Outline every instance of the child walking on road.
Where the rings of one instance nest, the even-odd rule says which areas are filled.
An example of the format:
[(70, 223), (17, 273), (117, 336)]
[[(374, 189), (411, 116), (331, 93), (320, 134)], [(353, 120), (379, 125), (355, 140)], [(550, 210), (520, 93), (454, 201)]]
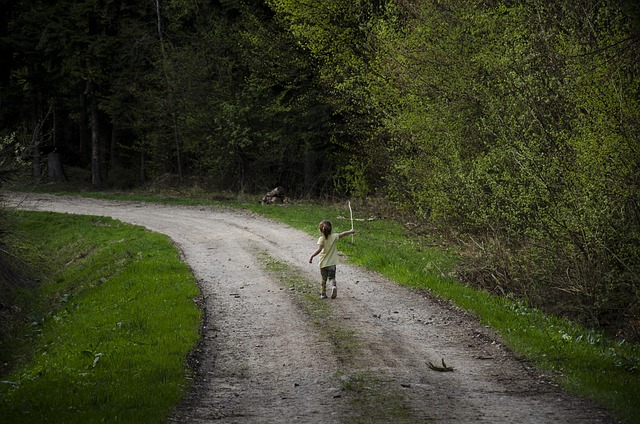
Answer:
[(335, 277), (336, 275), (336, 266), (338, 262), (337, 243), (338, 239), (356, 232), (352, 229), (338, 234), (332, 234), (332, 225), (330, 221), (323, 220), (319, 225), (319, 230), (322, 235), (317, 242), (318, 247), (309, 258), (309, 263), (312, 263), (315, 256), (320, 255), (320, 261), (319, 265), (321, 273), (322, 282), (320, 298), (327, 299), (326, 290), (328, 280), (331, 284), (331, 298), (334, 299), (337, 297), (337, 289)]

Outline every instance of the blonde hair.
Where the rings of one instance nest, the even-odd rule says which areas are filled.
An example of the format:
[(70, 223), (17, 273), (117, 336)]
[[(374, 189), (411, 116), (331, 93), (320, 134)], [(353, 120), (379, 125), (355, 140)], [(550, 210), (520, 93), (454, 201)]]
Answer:
[(324, 220), (322, 221), (321, 221), (319, 225), (319, 229), (327, 240), (332, 231), (332, 225), (330, 221)]

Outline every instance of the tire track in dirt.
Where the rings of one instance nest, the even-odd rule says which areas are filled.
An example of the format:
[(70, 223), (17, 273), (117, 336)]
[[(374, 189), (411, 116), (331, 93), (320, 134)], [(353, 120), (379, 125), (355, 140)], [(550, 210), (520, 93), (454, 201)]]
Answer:
[[(319, 280), (317, 266), (306, 263), (315, 246), (315, 238), (284, 225), (266, 220), (249, 213), (221, 208), (169, 206), (33, 194), (28, 196), (8, 194), (9, 202), (21, 208), (105, 216), (140, 225), (169, 236), (180, 249), (200, 284), (207, 318), (197, 355), (197, 371), (192, 392), (171, 419), (178, 422), (277, 423), (387, 422), (390, 417), (356, 415), (363, 413), (352, 407), (362, 392), (342, 390), (345, 382), (335, 374), (340, 367), (329, 344), (317, 336), (317, 331), (282, 283), (265, 270), (255, 251), (260, 250), (296, 269), (297, 274), (310, 281)], [(357, 354), (347, 366), (353, 366), (352, 375), (366, 375), (365, 383), (374, 385), (375, 401), (398, 397), (410, 408), (411, 416), (395, 422), (587, 423), (615, 422), (610, 415), (589, 402), (564, 393), (524, 362), (518, 360), (491, 337), (490, 331), (462, 312), (395, 284), (375, 274), (357, 267), (341, 264), (338, 268), (339, 296), (330, 303), (335, 325), (343, 326), (356, 334), (360, 342)], [(456, 369), (452, 372), (436, 372), (428, 368), (427, 362), (440, 363), (442, 358)]]

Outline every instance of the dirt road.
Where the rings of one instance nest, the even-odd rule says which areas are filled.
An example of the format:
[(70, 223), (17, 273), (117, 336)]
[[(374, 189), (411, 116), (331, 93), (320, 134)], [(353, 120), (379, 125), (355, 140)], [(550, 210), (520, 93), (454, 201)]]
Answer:
[[(203, 295), (206, 318), (201, 345), (195, 354), (197, 374), (190, 395), (171, 417), (171, 421), (185, 423), (294, 423), (385, 422), (588, 423), (614, 422), (607, 413), (588, 402), (562, 392), (525, 362), (517, 359), (490, 335), (490, 331), (465, 314), (362, 269), (342, 263), (338, 268), (338, 297), (334, 300), (316, 300), (319, 275), (316, 263), (309, 265), (308, 258), (315, 248), (315, 238), (284, 225), (268, 221), (246, 212), (206, 207), (179, 207), (32, 194), (27, 196), (9, 195), (9, 203), (25, 209), (108, 216), (168, 235), (180, 249), (197, 278)], [(428, 362), (440, 365), (443, 358), (454, 371), (440, 372), (428, 368)]]

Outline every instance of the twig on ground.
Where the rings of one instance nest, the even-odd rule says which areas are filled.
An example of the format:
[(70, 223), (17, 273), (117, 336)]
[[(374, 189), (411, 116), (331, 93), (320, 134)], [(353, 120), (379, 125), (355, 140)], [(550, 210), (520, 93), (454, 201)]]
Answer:
[(442, 359), (442, 367), (440, 366), (435, 365), (431, 362), (428, 362), (428, 364), (429, 368), (435, 371), (442, 372), (450, 372), (454, 370), (454, 368), (446, 365), (446, 364), (443, 358)]

